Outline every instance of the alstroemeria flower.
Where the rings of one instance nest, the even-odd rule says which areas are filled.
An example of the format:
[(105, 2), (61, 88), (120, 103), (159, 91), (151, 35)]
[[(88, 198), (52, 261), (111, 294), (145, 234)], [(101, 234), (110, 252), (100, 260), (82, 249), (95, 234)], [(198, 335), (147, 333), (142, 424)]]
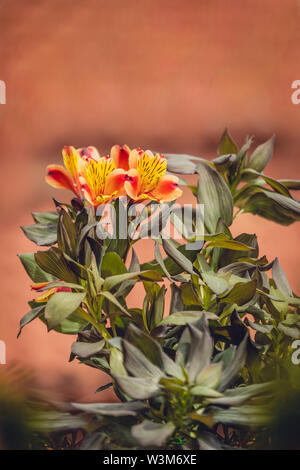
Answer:
[(111, 149), (110, 156), (113, 160), (116, 166), (116, 168), (120, 168), (125, 170), (128, 171), (130, 167), (129, 164), (129, 156), (131, 151), (129, 147), (125, 144), (121, 147), (118, 145), (114, 145)]
[(98, 162), (90, 158), (85, 165), (85, 176), (80, 178), (80, 183), (83, 190), (85, 198), (95, 207), (107, 202), (111, 199), (125, 195), (124, 185), (127, 175), (126, 171), (121, 168), (117, 168), (113, 160), (109, 157), (101, 157)]
[(81, 192), (79, 179), (80, 173), (80, 168), (84, 163), (84, 158), (82, 158), (78, 150), (71, 146), (65, 146), (62, 151), (65, 168), (64, 166), (54, 164), (47, 166), (47, 174), (45, 178), (47, 183), (51, 186), (55, 188), (63, 189), (67, 189), (72, 191), (79, 197), (81, 196)]
[[(39, 303), (47, 302), (51, 297), (53, 295), (58, 292), (72, 292), (72, 289), (68, 287), (63, 286), (61, 287), (55, 287), (45, 290), (40, 296), (33, 300), (36, 302)], [(37, 291), (47, 286), (51, 282), (42, 282), (40, 283), (34, 283), (31, 285), (31, 289)]]
[(129, 160), (130, 169), (127, 174), (124, 186), (129, 197), (135, 201), (149, 199), (157, 201), (162, 203), (171, 201), (176, 199), (182, 195), (182, 191), (179, 187), (179, 181), (177, 177), (173, 175), (166, 175), (167, 161), (161, 154), (152, 155), (154, 154), (150, 151), (145, 152), (139, 149), (135, 149), (130, 153)]

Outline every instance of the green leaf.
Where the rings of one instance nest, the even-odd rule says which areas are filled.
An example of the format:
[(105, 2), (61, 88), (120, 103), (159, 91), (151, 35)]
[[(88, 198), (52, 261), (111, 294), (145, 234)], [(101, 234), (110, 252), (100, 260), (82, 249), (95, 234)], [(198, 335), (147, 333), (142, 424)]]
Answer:
[(236, 163), (237, 157), (237, 155), (235, 154), (223, 154), (218, 157), (213, 159), (212, 161), (215, 167), (218, 171), (222, 173), (223, 172), (230, 168), (232, 164)]
[(105, 344), (105, 340), (101, 340), (99, 341), (94, 343), (82, 342), (77, 341), (72, 344), (71, 348), (71, 352), (75, 355), (81, 358), (85, 359), (89, 357), (93, 356), (97, 354), (104, 348)]
[(168, 256), (173, 259), (173, 261), (185, 271), (193, 275), (195, 272), (191, 261), (187, 258), (176, 248), (168, 240), (163, 238), (162, 241), (163, 247)]
[(222, 135), (220, 141), (218, 145), (218, 155), (236, 154), (238, 153), (238, 149), (236, 144), (233, 140), (229, 134), (227, 129), (226, 128)]
[(116, 253), (112, 252), (109, 252), (104, 255), (102, 262), (101, 269), (102, 277), (107, 278), (105, 277), (118, 275), (127, 273), (127, 269), (125, 265), (120, 256)]
[(198, 160), (199, 158), (184, 154), (164, 154), (167, 160), (167, 167), (168, 171), (176, 173), (185, 174), (194, 174), (195, 172), (196, 166), (194, 162), (191, 160)]
[(181, 368), (170, 359), (163, 351), (159, 343), (151, 338), (152, 337), (148, 335), (131, 323), (127, 329), (125, 338), (136, 347), (141, 350), (144, 355), (156, 366), (161, 370), (163, 370), (168, 374), (172, 376), (180, 379), (184, 379)]
[(155, 247), (154, 252), (156, 261), (157, 261), (161, 268), (165, 276), (172, 282), (172, 279), (164, 263), (164, 261), (162, 255), (160, 251), (158, 242), (156, 240), (155, 245)]
[(119, 284), (120, 284), (125, 281), (136, 279), (142, 274), (147, 273), (147, 271), (143, 272), (137, 271), (139, 272), (127, 273), (121, 274), (107, 277), (104, 282), (103, 285), (103, 290), (105, 291), (109, 291), (111, 290)]
[(261, 189), (259, 193), (257, 193), (250, 197), (243, 208), (244, 212), (249, 212), (254, 214), (284, 225), (289, 225), (296, 221), (300, 221), (300, 203), (294, 199), (284, 196), (284, 195)]
[(144, 355), (155, 365), (161, 369), (163, 368), (163, 362), (162, 351), (161, 347), (158, 342), (154, 341), (150, 336), (138, 328), (132, 323), (128, 327), (126, 331), (125, 339), (136, 347), (141, 350)]
[(227, 390), (222, 397), (210, 399), (209, 402), (220, 406), (241, 406), (252, 398), (257, 396), (261, 396), (265, 394), (269, 394), (273, 391), (274, 387), (274, 382), (265, 382), (267, 383), (255, 384), (248, 386), (241, 386), (231, 389)]
[(266, 426), (271, 424), (273, 417), (273, 413), (265, 406), (244, 405), (240, 407), (231, 407), (228, 409), (216, 408), (213, 410), (214, 418), (215, 423), (221, 423), (230, 425), (243, 426), (249, 427)]
[(142, 423), (135, 425), (131, 428), (132, 435), (139, 445), (146, 448), (152, 448), (152, 446), (158, 447), (164, 445), (168, 438), (172, 435), (175, 430), (174, 424), (170, 422), (166, 424), (157, 423), (153, 421), (148, 420), (144, 420)]
[(222, 278), (217, 275), (216, 274), (203, 272), (201, 275), (204, 281), (211, 291), (218, 295), (220, 295), (224, 293), (229, 287), (229, 286), (226, 280)]
[(236, 347), (234, 346), (229, 346), (228, 348), (223, 351), (222, 351), (214, 356), (213, 361), (214, 363), (221, 362), (223, 363), (223, 369), (225, 369), (227, 367), (234, 357), (235, 351), (236, 351)]
[[(53, 328), (53, 330), (59, 333), (63, 334), (76, 335), (81, 331), (87, 326), (87, 322), (80, 318), (75, 314), (71, 314), (70, 317), (62, 321), (60, 324)], [(41, 319), (43, 318), (42, 316)]]
[(57, 224), (58, 222), (59, 214), (55, 211), (51, 211), (47, 212), (32, 212), (32, 214), (33, 218), (36, 223), (46, 223)]
[(259, 177), (260, 177), (268, 184), (277, 192), (282, 194), (288, 197), (291, 197), (289, 190), (282, 184), (278, 181), (259, 172), (250, 168), (243, 170), (242, 175), (248, 176)]
[(158, 394), (160, 390), (160, 387), (157, 382), (152, 379), (148, 378), (142, 378), (114, 375), (115, 380), (125, 394), (134, 399), (141, 400), (148, 399)]
[(273, 330), (274, 326), (272, 325), (268, 325), (256, 323), (252, 322), (249, 318), (245, 318), (245, 323), (249, 325), (250, 327), (256, 331), (260, 331), (259, 332), (264, 334), (268, 334)]
[(38, 414), (33, 424), (37, 432), (48, 434), (54, 432), (67, 432), (78, 431), (78, 429), (85, 429), (87, 425), (87, 421), (84, 417), (77, 415), (72, 415), (68, 412), (53, 411), (48, 409), (49, 410), (43, 411), (39, 410)]
[(227, 250), (223, 252), (219, 260), (219, 267), (226, 266), (237, 261), (242, 257), (252, 257), (250, 256), (257, 257), (258, 255), (258, 249), (257, 238), (255, 234), (242, 233), (233, 240), (240, 243), (241, 243), (249, 247), (249, 251), (245, 253), (245, 250)]
[(46, 251), (38, 251), (34, 256), (36, 262), (41, 269), (61, 280), (73, 283), (77, 283), (77, 278), (75, 274), (71, 271), (62, 253), (57, 247), (53, 247)]
[[(169, 256), (164, 259), (164, 264), (171, 277), (172, 276), (176, 276), (185, 270), (176, 262), (172, 259), (173, 258)], [(191, 250), (187, 249), (188, 244), (184, 245), (180, 245), (177, 249), (180, 253), (192, 263), (194, 262), (199, 251), (200, 250)], [(162, 275), (164, 275), (164, 272), (159, 264), (155, 259), (150, 262), (148, 262), (141, 265), (141, 270), (154, 270), (158, 272)]]
[(278, 324), (278, 329), (281, 331), (286, 335), (292, 338), (299, 339), (300, 337), (300, 329), (296, 327), (292, 327), (286, 325), (282, 322)]
[(17, 337), (19, 337), (21, 333), (23, 328), (29, 323), (40, 316), (43, 312), (45, 308), (45, 305), (41, 305), (39, 306), (34, 308), (25, 315), (24, 315), (20, 321), (20, 326), (19, 331)]
[(190, 323), (194, 323), (200, 320), (204, 315), (208, 319), (214, 320), (218, 320), (218, 316), (211, 312), (201, 311), (197, 311), (191, 310), (193, 311), (182, 311), (176, 312), (166, 317), (160, 322), (159, 326), (168, 325), (177, 325), (181, 326), (186, 325)]
[(22, 226), (21, 228), (26, 236), (28, 238), (39, 246), (51, 246), (57, 242), (57, 225), (49, 223), (40, 223), (36, 224), (27, 226)]
[(243, 305), (250, 301), (254, 296), (256, 292), (257, 280), (253, 280), (248, 282), (240, 282), (234, 285), (233, 289), (229, 293), (222, 297), (220, 297), (220, 301), (223, 302), (235, 304), (239, 305)]
[(217, 362), (219, 363), (214, 363), (210, 364), (203, 369), (202, 370), (198, 375), (196, 378), (196, 384), (201, 386), (210, 388), (211, 389), (215, 389), (219, 385), (222, 375), (222, 370), (223, 366), (221, 362)]
[(237, 376), (240, 370), (244, 367), (246, 361), (247, 349), (248, 335), (247, 333), (237, 349), (231, 361), (225, 369), (222, 376), (220, 385), (218, 389), (221, 393), (225, 390), (233, 383)]
[(25, 253), (27, 254), (22, 254), (18, 255), (27, 273), (32, 280), (32, 281), (36, 283), (43, 282), (49, 282), (54, 280), (55, 278), (54, 276), (42, 270), (36, 263), (34, 253)]
[(263, 171), (266, 166), (271, 158), (273, 154), (275, 136), (273, 135), (269, 140), (262, 144), (257, 147), (254, 152), (250, 155), (247, 166), (249, 168), (251, 168), (259, 172)]
[(127, 376), (127, 372), (124, 366), (124, 359), (122, 351), (121, 351), (115, 347), (114, 347), (110, 349), (110, 355), (109, 359), (110, 375)]
[(284, 271), (281, 267), (279, 263), (278, 258), (276, 257), (273, 263), (272, 270), (272, 276), (278, 289), (287, 297), (292, 297), (293, 294), (290, 286), (288, 282), (288, 280)]
[(99, 387), (95, 392), (96, 393), (102, 392), (103, 391), (113, 386), (113, 382), (110, 382), (104, 385)]
[(105, 297), (108, 301), (112, 303), (122, 312), (126, 315), (130, 317), (130, 315), (127, 310), (123, 307), (113, 294), (112, 294), (108, 291), (101, 291), (101, 296)]
[[(222, 397), (222, 394), (219, 392), (211, 388), (205, 386), (197, 385), (190, 390), (190, 393), (193, 395), (200, 396), (204, 396), (208, 398), (217, 398)], [(193, 414), (191, 417), (195, 417)]]
[[(136, 283), (136, 280), (127, 280), (129, 281), (124, 281), (119, 287), (116, 293), (116, 297), (124, 296), (126, 297), (132, 289)], [(132, 247), (132, 256), (130, 265), (128, 271), (130, 273), (136, 272), (140, 272), (140, 264), (136, 253), (134, 249)]]
[(50, 330), (55, 327), (72, 314), (80, 305), (84, 299), (86, 295), (85, 293), (58, 292), (51, 297), (47, 303), (45, 310), (45, 317), (47, 321)]
[(213, 350), (213, 344), (212, 339), (209, 333), (207, 326), (206, 325), (201, 333), (194, 325), (190, 324), (189, 323), (188, 327), (191, 339), (190, 347), (186, 367), (190, 381), (194, 381), (200, 372), (210, 364)]
[(207, 247), (211, 248), (220, 247), (218, 248), (223, 248), (231, 250), (240, 251), (249, 251), (250, 247), (244, 244), (237, 242), (233, 240), (225, 240), (227, 241), (215, 242), (210, 242), (207, 246)]
[(285, 180), (281, 179), (277, 181), (287, 188), (291, 190), (299, 190), (300, 188), (300, 180)]
[(61, 209), (59, 217), (59, 222), (57, 232), (57, 237), (58, 247), (62, 252), (66, 253), (73, 258), (77, 255), (77, 248), (76, 244), (77, 238), (77, 233), (76, 228), (71, 216), (65, 209)]
[(199, 175), (198, 184), (198, 194), (197, 199), (199, 204), (204, 204), (204, 223), (209, 233), (215, 233), (219, 218), (222, 218), (227, 226), (232, 225), (233, 215), (233, 200), (229, 189), (221, 176), (212, 168), (208, 165), (201, 162), (197, 166), (197, 171)]
[(125, 416), (136, 416), (140, 412), (146, 409), (147, 405), (143, 402), (135, 401), (137, 402), (119, 403), (89, 403), (85, 404), (77, 403), (70, 403), (76, 409), (82, 411), (86, 413), (104, 416), (120, 417)]
[(160, 378), (162, 374), (161, 369), (152, 363), (143, 353), (143, 352), (136, 347), (132, 344), (125, 340), (123, 340), (122, 343), (124, 358), (124, 364), (127, 371), (136, 377), (143, 378), (141, 377), (150, 378)]

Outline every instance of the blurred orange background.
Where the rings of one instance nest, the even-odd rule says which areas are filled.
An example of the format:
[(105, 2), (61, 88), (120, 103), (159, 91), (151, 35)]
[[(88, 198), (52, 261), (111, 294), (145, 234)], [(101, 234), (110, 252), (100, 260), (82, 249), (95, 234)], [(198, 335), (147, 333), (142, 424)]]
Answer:
[[(268, 175), (280, 178), (300, 178), (300, 107), (291, 103), (291, 83), (299, 78), (300, 0), (292, 0), (149, 0), (0, 0), (0, 79), (5, 81), (7, 89), (7, 104), (0, 105), (1, 179), (1, 292), (0, 339), (7, 343), (7, 364), (19, 361), (33, 370), (39, 382), (48, 390), (64, 398), (90, 399), (98, 386), (109, 380), (97, 371), (68, 361), (70, 345), (74, 338), (53, 332), (47, 334), (45, 327), (38, 321), (26, 327), (20, 338), (16, 339), (19, 320), (28, 309), (27, 302), (32, 296), (29, 287), (30, 282), (17, 258), (16, 253), (35, 251), (35, 246), (25, 238), (18, 226), (31, 224), (30, 211), (52, 210), (51, 196), (67, 200), (67, 193), (57, 192), (44, 183), (45, 166), (50, 163), (60, 163), (62, 146), (68, 144), (78, 147), (96, 145), (105, 155), (115, 143), (167, 152), (188, 153), (209, 158), (215, 157), (218, 140), (226, 125), (240, 145), (248, 134), (256, 136), (256, 145), (277, 133), (275, 155), (267, 170)], [(262, 254), (266, 254), (270, 260), (278, 256), (294, 290), (299, 294), (298, 262), (299, 224), (283, 227), (247, 214), (234, 223), (234, 234), (244, 231), (258, 234)], [(152, 257), (150, 245), (141, 243), (138, 250), (141, 260)], [(143, 295), (133, 298), (140, 306)], [(100, 399), (105, 399), (110, 392), (104, 392)]]

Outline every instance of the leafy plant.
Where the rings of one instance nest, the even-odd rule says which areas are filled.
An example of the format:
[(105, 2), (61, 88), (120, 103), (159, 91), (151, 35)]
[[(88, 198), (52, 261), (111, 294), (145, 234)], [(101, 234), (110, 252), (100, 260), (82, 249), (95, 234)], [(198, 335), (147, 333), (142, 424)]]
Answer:
[[(262, 448), (262, 442), (272, 446), (276, 439), (272, 430), (275, 414), (272, 405), (278, 387), (287, 378), (292, 352), (291, 342), (300, 337), (300, 298), (292, 292), (285, 274), (277, 258), (269, 262), (265, 255), (260, 255), (256, 234), (243, 233), (233, 238), (230, 227), (237, 216), (249, 212), (287, 226), (300, 219), (300, 204), (290, 192), (300, 188), (300, 181), (276, 180), (262, 173), (273, 153), (274, 137), (251, 152), (252, 137), (239, 149), (226, 130), (218, 146), (218, 157), (210, 161), (188, 155), (154, 155), (150, 151), (113, 146), (110, 157), (100, 157), (94, 146), (83, 149), (65, 148), (63, 152), (65, 167), (50, 164), (46, 180), (53, 186), (72, 190), (76, 196), (69, 205), (55, 201), (56, 211), (33, 214), (34, 224), (23, 228), (25, 235), (39, 246), (48, 246), (47, 250), (19, 256), (39, 296), (29, 303), (30, 311), (21, 319), (20, 330), (37, 318), (59, 333), (78, 335), (69, 357), (106, 373), (110, 381), (96, 392), (112, 387), (120, 403), (72, 404), (70, 412), (81, 420), (78, 426), (82, 431), (81, 448), (151, 448), (155, 447), (193, 449)], [(197, 203), (204, 205), (204, 233), (194, 235), (187, 227), (197, 227), (199, 216), (194, 209), (182, 218), (182, 211), (172, 203), (182, 193), (178, 184), (187, 186)], [(133, 247), (149, 232), (149, 222), (155, 239), (154, 255), (141, 265)], [(113, 234), (104, 229), (105, 205), (108, 201), (121, 225), (115, 225)], [(134, 307), (128, 306), (127, 297), (138, 282), (143, 284), (146, 296)], [(165, 236), (164, 229), (169, 220), (184, 235), (184, 244)], [(182, 179), (165, 172), (167, 167), (169, 172), (198, 174), (198, 186), (189, 185)], [(67, 416), (57, 411), (51, 429), (53, 434), (62, 428)], [(172, 296), (170, 308), (166, 313), (165, 296), (169, 288)], [(142, 200), (143, 204), (138, 216), (133, 211)]]

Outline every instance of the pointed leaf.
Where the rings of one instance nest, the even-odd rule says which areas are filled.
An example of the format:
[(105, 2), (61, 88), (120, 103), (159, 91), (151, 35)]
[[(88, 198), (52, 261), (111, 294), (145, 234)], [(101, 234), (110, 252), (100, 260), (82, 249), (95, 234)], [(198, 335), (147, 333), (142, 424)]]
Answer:
[(145, 420), (141, 423), (136, 425), (131, 428), (132, 435), (140, 446), (147, 448), (154, 446), (156, 447), (163, 446), (168, 438), (172, 435), (175, 429), (174, 424), (170, 422), (166, 424), (157, 423), (149, 420)]
[(275, 136), (273, 135), (269, 140), (262, 144), (257, 147), (254, 152), (250, 155), (249, 160), (247, 166), (248, 168), (252, 168), (257, 171), (259, 172), (263, 171), (266, 166), (271, 158), (273, 154)]
[(28, 238), (39, 246), (51, 246), (57, 242), (57, 225), (49, 223), (41, 223), (28, 226), (23, 226), (21, 227), (24, 233)]
[(158, 383), (152, 379), (148, 378), (141, 378), (124, 376), (114, 375), (115, 380), (125, 394), (134, 399), (143, 400), (148, 399), (158, 394), (160, 390)]
[(47, 321), (49, 328), (51, 329), (60, 324), (64, 320), (72, 314), (80, 305), (84, 299), (86, 295), (85, 293), (76, 293), (62, 292), (58, 292), (51, 297), (46, 306), (45, 311), (45, 317)]
[(272, 270), (272, 275), (273, 279), (275, 282), (277, 287), (282, 293), (283, 294), (288, 297), (292, 297), (293, 295), (291, 288), (288, 282), (288, 280), (284, 271), (280, 265), (277, 257), (276, 257), (273, 263)]
[(238, 150), (237, 146), (229, 134), (227, 129), (226, 128), (222, 135), (220, 141), (218, 145), (218, 155), (237, 154)]
[(204, 222), (209, 233), (215, 233), (218, 221), (221, 216), (228, 227), (232, 224), (233, 216), (233, 200), (229, 189), (221, 176), (212, 168), (208, 165), (202, 162), (197, 165), (197, 173), (199, 174), (197, 199), (199, 204), (204, 204)]
[(42, 270), (38, 265), (35, 260), (34, 253), (24, 253), (26, 254), (22, 254), (18, 255), (27, 273), (32, 280), (33, 281), (37, 283), (42, 282), (49, 282), (55, 280), (54, 276)]

